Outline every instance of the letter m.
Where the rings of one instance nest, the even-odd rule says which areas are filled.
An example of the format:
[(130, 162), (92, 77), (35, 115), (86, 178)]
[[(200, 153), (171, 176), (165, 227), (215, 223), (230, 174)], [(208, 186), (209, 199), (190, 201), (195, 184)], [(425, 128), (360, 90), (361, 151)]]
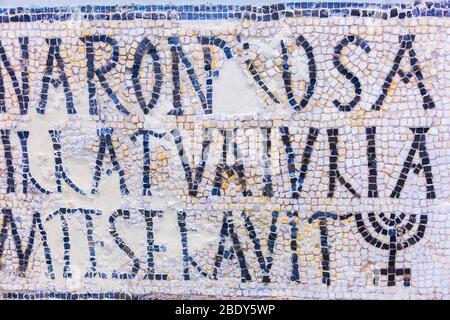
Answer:
[(11, 209), (2, 209), (3, 219), (2, 226), (0, 232), (0, 258), (2, 258), (4, 252), (6, 239), (8, 238), (9, 226), (11, 227), (11, 232), (19, 261), (19, 276), (24, 277), (29, 264), (29, 260), (32, 252), (35, 239), (36, 230), (39, 229), (41, 240), (43, 244), (44, 252), (48, 270), (48, 275), (54, 280), (54, 275), (50, 249), (47, 242), (47, 235), (43, 227), (40, 215), (40, 213), (36, 211), (33, 215), (32, 224), (30, 230), (26, 247), (23, 246), (16, 223), (13, 216)]

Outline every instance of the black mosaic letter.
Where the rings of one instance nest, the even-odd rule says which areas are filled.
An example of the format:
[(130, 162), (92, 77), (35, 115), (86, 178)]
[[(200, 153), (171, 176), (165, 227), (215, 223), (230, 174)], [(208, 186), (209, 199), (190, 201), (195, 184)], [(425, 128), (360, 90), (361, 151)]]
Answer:
[(376, 127), (368, 127), (366, 129), (367, 151), (367, 156), (369, 173), (368, 180), (368, 197), (370, 198), (374, 197), (378, 197), (377, 171), (376, 150), (375, 141)]
[[(29, 96), (29, 77), (28, 70), (29, 58), (28, 45), (29, 41), (28, 37), (20, 37), (19, 42), (21, 50), (21, 63), (22, 69), (21, 73), (22, 87), (20, 88), (18, 79), (12, 67), (11, 63), (8, 59), (5, 50), (0, 40), (0, 58), (12, 82), (13, 88), (19, 103), (20, 113), (22, 115), (27, 114), (28, 110)], [(5, 97), (5, 92), (4, 81), (2, 75), (1, 68), (0, 70), (0, 112), (6, 112)]]
[[(160, 96), (160, 91), (161, 91), (163, 75), (161, 69), (160, 59), (155, 47), (147, 38), (144, 38), (139, 45), (136, 50), (132, 72), (132, 76), (133, 86), (140, 106), (144, 113), (144, 114), (148, 114), (150, 110), (154, 108), (156, 105)], [(139, 78), (139, 73), (142, 61), (145, 54), (149, 54), (152, 58), (153, 62), (154, 84), (152, 89), (151, 98), (148, 104), (146, 103), (143, 95), (141, 86)]]
[[(94, 82), (94, 76), (96, 75), (102, 86), (114, 103), (117, 109), (127, 116), (131, 113), (122, 105), (117, 96), (112, 90), (104, 75), (114, 69), (119, 58), (119, 46), (117, 40), (105, 35), (94, 35), (92, 36), (87, 36), (80, 39), (85, 43), (86, 49), (86, 55), (88, 72), (87, 77), (89, 96), (89, 104), (90, 108), (89, 111), (91, 115), (98, 115), (97, 101), (96, 96), (96, 86)], [(94, 47), (94, 42), (103, 42), (112, 46), (113, 50), (109, 63), (101, 67), (96, 69), (94, 65), (95, 56)]]
[(65, 215), (68, 214), (73, 214), (79, 212), (84, 215), (86, 222), (86, 230), (90, 261), (91, 265), (88, 272), (86, 272), (85, 277), (92, 278), (97, 276), (102, 279), (107, 278), (106, 273), (104, 273), (97, 271), (97, 262), (95, 248), (95, 241), (93, 236), (94, 232), (92, 215), (97, 215), (97, 216), (102, 214), (101, 210), (78, 208), (60, 208), (46, 218), (47, 222), (52, 220), (56, 215), (60, 216), (62, 228), (64, 247), (64, 261), (63, 278), (72, 278), (72, 274), (70, 260), (70, 236), (68, 224)]
[(207, 128), (203, 131), (204, 136), (202, 144), (202, 150), (201, 159), (195, 171), (195, 177), (193, 180), (193, 170), (190, 165), (185, 150), (180, 132), (176, 129), (171, 131), (171, 133), (174, 139), (183, 168), (185, 172), (185, 177), (188, 183), (189, 195), (195, 197), (197, 194), (199, 185), (202, 179), (209, 151), (211, 140), (211, 136), (212, 134), (211, 129)]
[[(402, 170), (398, 179), (395, 187), (390, 196), (390, 197), (395, 198), (399, 198), (402, 190), (407, 179), (409, 171), (412, 167), (414, 174), (419, 174), (422, 169), (425, 175), (426, 183), (426, 188), (427, 190), (426, 195), (427, 199), (432, 199), (436, 198), (434, 186), (433, 181), (432, 169), (430, 159), (428, 153), (426, 149), (426, 145), (425, 134), (428, 132), (429, 128), (409, 128), (414, 134), (414, 139), (407, 157), (404, 162)], [(417, 151), (419, 151), (419, 157), (420, 163), (417, 164), (413, 163), (414, 157)]]
[(252, 196), (252, 192), (247, 187), (247, 181), (245, 177), (243, 164), (242, 157), (239, 151), (237, 144), (235, 140), (233, 142), (233, 153), (235, 161), (235, 164), (229, 165), (226, 163), (228, 151), (230, 145), (230, 141), (233, 135), (235, 138), (237, 129), (229, 130), (225, 130), (219, 129), (220, 133), (223, 135), (224, 139), (222, 151), (222, 163), (217, 165), (216, 170), (212, 191), (212, 195), (221, 195), (221, 190), (223, 187), (223, 179), (226, 178), (228, 179), (235, 176), (236, 174), (242, 189), (243, 196)]
[(144, 130), (142, 129), (137, 132), (131, 136), (131, 139), (134, 143), (137, 139), (138, 134), (143, 136), (143, 193), (141, 193), (145, 196), (151, 196), (152, 194), (150, 188), (151, 188), (150, 167), (150, 145), (149, 140), (150, 136), (158, 138), (162, 138), (166, 133), (157, 133), (151, 130)]
[(329, 178), (329, 189), (327, 197), (331, 198), (334, 196), (334, 192), (336, 187), (336, 179), (356, 197), (359, 198), (360, 196), (353, 188), (350, 183), (348, 183), (339, 171), (337, 162), (339, 155), (337, 144), (338, 146), (338, 129), (327, 129), (328, 139), (330, 148), (329, 167), (330, 165)]
[(283, 143), (285, 146), (285, 151), (287, 156), (288, 170), (290, 178), (291, 185), (292, 197), (298, 199), (302, 190), (303, 185), (307, 174), (311, 156), (312, 155), (313, 147), (319, 133), (319, 129), (315, 128), (309, 128), (309, 134), (308, 134), (306, 146), (303, 153), (302, 158), (300, 173), (298, 179), (296, 176), (297, 170), (295, 166), (295, 154), (291, 145), (290, 139), (289, 128), (287, 127), (281, 127), (280, 131), (282, 138)]
[(315, 212), (312, 217), (307, 220), (310, 224), (314, 222), (314, 220), (319, 220), (320, 236), (320, 241), (322, 257), (322, 282), (329, 286), (331, 283), (329, 267), (330, 261), (330, 256), (328, 242), (328, 230), (326, 222), (327, 218), (330, 218), (334, 220), (344, 220), (349, 218), (352, 214), (348, 214), (344, 216), (339, 216), (333, 213), (327, 212)]
[(183, 263), (183, 279), (187, 281), (191, 279), (189, 272), (189, 265), (192, 265), (198, 273), (205, 277), (209, 277), (208, 273), (203, 270), (199, 265), (193, 258), (193, 257), (189, 255), (188, 244), (187, 230), (186, 219), (186, 212), (182, 211), (177, 211), (178, 224), (180, 231), (182, 245)]
[(14, 193), (15, 191), (14, 166), (13, 164), (12, 151), (10, 139), (10, 130), (8, 129), (1, 129), (0, 131), (2, 143), (3, 144), (4, 154), (7, 170), (7, 188), (6, 192), (9, 193)]
[[(270, 270), (272, 266), (273, 258), (272, 256), (265, 257), (262, 251), (261, 242), (257, 235), (253, 224), (250, 219), (249, 215), (244, 211), (241, 214), (245, 221), (245, 226), (248, 232), (249, 237), (252, 241), (254, 245), (255, 254), (256, 254), (262, 275), (262, 283), (270, 283)], [(277, 235), (277, 228), (276, 224), (279, 216), (279, 211), (272, 211), (272, 218), (267, 242), (268, 246), (269, 253), (273, 256), (275, 243)]]
[[(117, 171), (119, 175), (120, 179), (120, 190), (122, 195), (125, 195), (129, 194), (126, 184), (125, 178), (125, 174), (118, 161), (112, 141), (113, 128), (104, 128), (96, 130), (100, 139), (99, 149), (96, 162), (95, 168), (95, 172), (93, 178), (91, 193), (94, 194), (98, 193), (98, 189), (101, 178), (103, 166), (103, 159), (105, 155), (107, 148), (110, 155), (110, 158), (113, 165), (113, 170)], [(112, 171), (108, 170), (108, 174)]]
[[(416, 79), (418, 88), (423, 99), (423, 109), (430, 109), (435, 107), (434, 101), (428, 93), (423, 82), (423, 76), (420, 69), (418, 60), (415, 53), (414, 49), (412, 49), (412, 44), (415, 38), (415, 35), (399, 35), (400, 48), (394, 60), (394, 64), (387, 76), (382, 87), (382, 92), (375, 103), (372, 105), (372, 109), (376, 110), (380, 110), (386, 96), (394, 78), (398, 74), (403, 82), (408, 83), (414, 76)], [(408, 52), (410, 64), (412, 71), (406, 73), (400, 68), (400, 64), (405, 55), (406, 51)]]
[(11, 225), (11, 230), (19, 262), (19, 276), (24, 277), (28, 267), (31, 254), (32, 253), (35, 239), (36, 228), (39, 228), (40, 238), (41, 239), (48, 271), (47, 275), (53, 280), (55, 277), (52, 264), (51, 251), (47, 241), (47, 234), (43, 227), (40, 214), (39, 212), (35, 211), (33, 215), (31, 228), (30, 229), (28, 240), (25, 250), (23, 250), (23, 244), (19, 234), (17, 226), (14, 218), (11, 209), (2, 209), (3, 219), (2, 228), (0, 232), (0, 258), (2, 257), (5, 249), (4, 245), (8, 235), (8, 224)]
[(231, 59), (233, 57), (230, 46), (226, 45), (225, 41), (219, 38), (214, 36), (208, 37), (203, 36), (199, 36), (198, 41), (203, 45), (204, 61), (204, 68), (206, 76), (206, 95), (207, 107), (212, 113), (213, 90), (213, 78), (219, 76), (219, 70), (212, 70), (212, 57), (210, 47), (212, 45), (216, 46), (222, 49), (225, 54), (227, 59)]
[[(39, 105), (36, 109), (39, 114), (44, 114), (48, 99), (48, 95), (49, 85), (52, 84), (55, 89), (59, 87), (62, 83), (65, 96), (67, 112), (69, 114), (75, 114), (76, 110), (74, 106), (73, 96), (70, 87), (69, 82), (64, 69), (64, 62), (60, 54), (60, 47), (62, 40), (58, 38), (53, 38), (51, 39), (46, 39), (46, 42), (49, 46), (49, 50), (46, 65), (46, 67), (42, 81), (42, 88), (40, 96), (40, 100)], [(56, 65), (59, 70), (59, 78), (52, 78), (53, 71), (54, 67), (54, 61), (56, 58)]]
[(289, 224), (291, 227), (291, 235), (290, 233), (291, 238), (290, 242), (291, 252), (292, 250), (291, 256), (292, 270), (290, 280), (293, 281), (299, 282), (300, 280), (299, 267), (297, 249), (298, 251), (298, 246), (297, 239), (298, 229), (296, 220), (298, 219), (298, 212), (296, 211), (287, 211), (287, 215), (289, 218)]
[[(260, 74), (257, 70), (255, 65), (250, 58), (244, 61), (247, 67), (247, 68), (251, 75), (254, 80), (263, 91), (270, 97), (273, 102), (278, 104), (280, 102), (270, 90), (264, 82)], [(245, 42), (241, 44), (244, 50), (248, 50), (250, 48), (249, 43)], [(241, 41), (240, 34), (239, 36), (238, 34), (237, 39), (240, 43)]]
[(60, 140), (61, 130), (48, 130), (53, 143), (54, 154), (55, 166), (55, 172), (57, 188), (57, 192), (62, 193), (62, 184), (61, 180), (63, 180), (75, 191), (83, 195), (87, 194), (73, 182), (68, 176), (64, 168), (63, 163), (61, 151), (61, 145)]
[(362, 89), (361, 88), (361, 84), (358, 78), (343, 65), (340, 61), (340, 56), (342, 51), (344, 47), (351, 43), (352, 43), (364, 50), (367, 54), (371, 50), (367, 43), (358, 36), (356, 35), (349, 35), (339, 42), (339, 43), (334, 49), (333, 59), (333, 63), (337, 70), (347, 79), (351, 81), (354, 87), (355, 91), (355, 97), (347, 104), (343, 104), (337, 100), (334, 100), (333, 103), (340, 111), (350, 111), (357, 105), (361, 98)]
[(112, 278), (117, 279), (134, 279), (136, 275), (139, 270), (140, 264), (139, 260), (135, 253), (119, 235), (117, 231), (116, 225), (116, 221), (118, 217), (122, 217), (127, 220), (130, 219), (130, 212), (127, 210), (123, 210), (119, 209), (112, 214), (109, 219), (110, 226), (109, 231), (115, 242), (120, 249), (133, 261), (133, 265), (132, 269), (130, 273), (120, 273), (114, 270), (112, 274)]
[(107, 278), (106, 273), (104, 273), (97, 271), (97, 263), (95, 249), (95, 245), (96, 241), (94, 239), (93, 235), (94, 231), (92, 215), (101, 215), (101, 210), (77, 209), (84, 214), (86, 221), (86, 231), (88, 243), (90, 259), (91, 264), (90, 269), (85, 275), (85, 277), (92, 278), (97, 276), (101, 278)]
[(267, 197), (271, 197), (274, 195), (272, 183), (271, 169), (271, 153), (270, 155), (271, 147), (271, 141), (270, 137), (271, 133), (271, 128), (267, 127), (268, 128), (261, 128), (261, 132), (263, 136), (262, 140), (263, 146), (263, 155), (264, 171), (263, 184), (264, 182), (263, 196)]
[(144, 279), (153, 280), (168, 280), (168, 274), (162, 273), (156, 273), (155, 268), (154, 257), (153, 252), (166, 252), (166, 246), (162, 245), (158, 245), (154, 244), (153, 219), (155, 217), (162, 217), (163, 212), (159, 210), (139, 210), (144, 217), (145, 218), (147, 235), (147, 264), (148, 268), (144, 277)]
[[(244, 282), (250, 281), (252, 280), (249, 272), (247, 266), (243, 250), (241, 249), (241, 245), (236, 232), (234, 224), (234, 219), (231, 211), (224, 211), (223, 222), (220, 234), (220, 239), (214, 265), (215, 265), (212, 277), (212, 279), (217, 280), (222, 265), (223, 259), (231, 259), (236, 256), (238, 260), (241, 271), (241, 281)], [(230, 237), (232, 241), (232, 246), (230, 250), (225, 250), (225, 242), (228, 237)]]
[(169, 37), (168, 40), (169, 45), (171, 45), (172, 63), (173, 100), (173, 109), (167, 114), (172, 115), (184, 115), (184, 110), (182, 104), (180, 89), (180, 78), (181, 74), (179, 66), (181, 60), (185, 67), (190, 80), (194, 89), (200, 100), (203, 109), (205, 114), (211, 114), (213, 110), (209, 108), (205, 95), (201, 88), (199, 80), (193, 68), (192, 64), (186, 56), (179, 42), (179, 37)]
[(301, 46), (305, 51), (308, 59), (308, 63), (309, 75), (310, 81), (307, 87), (306, 91), (299, 104), (296, 100), (292, 89), (291, 76), (291, 71), (289, 70), (288, 55), (288, 51), (282, 40), (281, 42), (282, 53), (283, 61), (283, 78), (285, 90), (287, 95), (289, 104), (293, 107), (295, 111), (300, 111), (306, 107), (312, 95), (313, 95), (316, 83), (316, 78), (317, 74), (313, 51), (313, 49), (307, 40), (301, 35), (296, 39), (297, 47)]
[(22, 182), (23, 188), (23, 193), (28, 193), (28, 187), (29, 181), (39, 192), (50, 195), (51, 191), (47, 190), (41, 186), (33, 176), (30, 171), (29, 159), (28, 150), (28, 143), (27, 143), (29, 135), (29, 131), (18, 131), (17, 133), (20, 140), (22, 152), (22, 174), (23, 178)]

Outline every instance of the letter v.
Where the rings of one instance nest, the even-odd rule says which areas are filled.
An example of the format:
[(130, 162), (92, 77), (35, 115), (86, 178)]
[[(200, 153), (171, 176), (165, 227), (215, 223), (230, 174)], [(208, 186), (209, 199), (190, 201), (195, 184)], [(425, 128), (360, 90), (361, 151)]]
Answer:
[(203, 175), (208, 155), (211, 142), (211, 129), (207, 128), (204, 131), (202, 146), (202, 151), (201, 158), (199, 162), (198, 166), (195, 170), (195, 177), (193, 180), (193, 172), (189, 163), (185, 150), (180, 132), (176, 129), (172, 130), (171, 133), (174, 138), (175, 142), (182, 164), (183, 168), (185, 172), (185, 176), (188, 183), (189, 191), (189, 195), (194, 197), (197, 195), (198, 187), (201, 182)]
[(276, 226), (279, 215), (279, 211), (272, 211), (272, 219), (270, 227), (269, 234), (267, 240), (269, 253), (272, 254), (266, 258), (265, 258), (262, 252), (261, 241), (258, 237), (256, 233), (255, 229), (247, 213), (244, 210), (241, 214), (245, 221), (245, 226), (248, 232), (249, 237), (252, 241), (254, 245), (255, 253), (257, 257), (263, 277), (263, 283), (270, 283), (270, 270), (272, 266), (274, 249), (277, 236), (277, 226)]

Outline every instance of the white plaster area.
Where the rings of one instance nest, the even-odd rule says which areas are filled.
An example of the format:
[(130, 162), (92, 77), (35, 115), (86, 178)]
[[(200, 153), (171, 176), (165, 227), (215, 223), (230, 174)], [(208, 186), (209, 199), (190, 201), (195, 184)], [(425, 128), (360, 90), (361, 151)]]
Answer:
[(220, 75), (214, 82), (213, 104), (215, 107), (215, 112), (219, 114), (231, 114), (254, 113), (257, 111), (257, 105), (258, 99), (256, 90), (254, 85), (250, 83), (248, 78), (244, 73), (243, 67), (234, 60), (225, 60), (220, 71)]

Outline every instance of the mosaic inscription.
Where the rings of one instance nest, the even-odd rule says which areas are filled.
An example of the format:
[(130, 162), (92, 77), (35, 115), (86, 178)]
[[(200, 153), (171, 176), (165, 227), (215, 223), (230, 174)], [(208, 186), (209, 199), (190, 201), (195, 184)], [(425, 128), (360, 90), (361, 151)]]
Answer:
[(450, 298), (450, 221), (448, 217), (450, 193), (450, 115), (446, 112), (450, 96), (448, 35), (450, 29), (449, 2), (402, 4), (311, 3), (304, 2), (261, 6), (100, 6), (0, 9), (0, 291), (4, 298), (152, 298), (165, 296), (231, 298), (235, 297), (332, 299), (339, 298)]

